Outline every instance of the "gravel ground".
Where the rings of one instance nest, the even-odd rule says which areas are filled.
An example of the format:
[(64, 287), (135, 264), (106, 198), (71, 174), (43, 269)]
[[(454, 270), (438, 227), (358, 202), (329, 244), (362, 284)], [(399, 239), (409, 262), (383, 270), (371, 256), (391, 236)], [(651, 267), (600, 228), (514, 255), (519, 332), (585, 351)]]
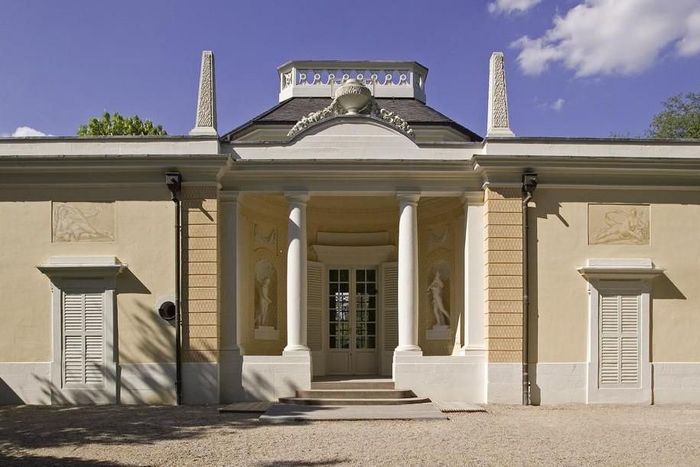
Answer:
[(700, 406), (604, 407), (571, 406), (549, 407), (488, 407), (488, 413), (450, 414), (450, 421), (393, 421), (315, 422), (274, 425), (260, 424), (254, 415), (220, 414), (213, 407), (99, 407), (65, 408), (24, 406), (0, 408), (0, 463), (32, 463), (46, 465), (312, 465), (530, 465), (570, 465), (593, 464), (634, 465), (700, 465)]

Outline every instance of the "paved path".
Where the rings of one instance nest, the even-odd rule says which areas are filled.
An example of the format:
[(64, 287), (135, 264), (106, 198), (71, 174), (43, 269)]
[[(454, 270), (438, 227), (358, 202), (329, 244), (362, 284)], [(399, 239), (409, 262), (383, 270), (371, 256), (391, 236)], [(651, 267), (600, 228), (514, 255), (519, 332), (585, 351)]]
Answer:
[(326, 466), (347, 465), (370, 466), (434, 466), (611, 465), (700, 466), (700, 406), (668, 406), (634, 407), (608, 406), (511, 407), (487, 406), (487, 413), (449, 413), (449, 420), (383, 420), (334, 422), (306, 421), (283, 424), (259, 423), (257, 414), (219, 413), (216, 407), (0, 407), (0, 465), (113, 466), (120, 465), (193, 466)]
[(448, 420), (447, 416), (440, 411), (434, 403), (421, 403), (419, 404), (391, 405), (326, 406), (301, 405), (287, 404), (275, 404), (264, 414), (260, 417), (260, 421), (270, 423), (284, 423), (298, 421), (347, 420)]

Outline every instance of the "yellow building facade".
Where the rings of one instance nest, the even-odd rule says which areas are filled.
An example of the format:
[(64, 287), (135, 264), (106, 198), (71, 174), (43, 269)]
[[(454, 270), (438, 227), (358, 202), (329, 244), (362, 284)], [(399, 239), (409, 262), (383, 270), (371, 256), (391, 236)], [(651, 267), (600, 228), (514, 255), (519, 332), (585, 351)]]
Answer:
[(510, 131), (502, 53), (491, 56), (488, 132), (484, 139), (426, 105), (427, 69), (416, 62), (291, 62), (279, 67), (279, 104), (235, 130), (220, 135), (216, 122), (213, 54), (203, 53), (196, 126), (188, 136), (79, 138), (55, 137), (0, 139), (0, 402), (12, 404), (173, 403), (211, 404), (290, 397), (321, 379), (382, 377), (433, 401), (521, 404), (598, 403), (700, 403), (700, 247), (695, 239), (700, 228), (700, 141), (521, 138)]

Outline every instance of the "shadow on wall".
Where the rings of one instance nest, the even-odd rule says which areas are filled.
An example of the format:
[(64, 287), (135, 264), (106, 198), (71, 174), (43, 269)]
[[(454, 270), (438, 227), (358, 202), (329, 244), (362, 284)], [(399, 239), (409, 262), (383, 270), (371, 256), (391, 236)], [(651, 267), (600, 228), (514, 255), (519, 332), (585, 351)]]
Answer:
[(18, 394), (0, 377), (0, 405), (17, 405), (25, 403)]
[(663, 273), (655, 278), (652, 284), (652, 300), (686, 300), (687, 298), (668, 277), (665, 273)]
[[(538, 301), (539, 297), (538, 292), (539, 288), (538, 277), (538, 252), (539, 244), (537, 216), (530, 208), (528, 211), (528, 226), (529, 230), (528, 235), (528, 294), (529, 303), (527, 312), (528, 326), (528, 334), (527, 338), (528, 352), (528, 364), (539, 362), (538, 341), (539, 312)], [(528, 370), (530, 378), (530, 400), (532, 405), (540, 405), (541, 399), (541, 390), (536, 380), (536, 372), (531, 373), (533, 365)], [(570, 228), (568, 222), (561, 215), (559, 202), (552, 206), (548, 209), (544, 209), (545, 212), (553, 211), (557, 217), (566, 228)], [(542, 208), (541, 204), (538, 201), (538, 208)]]
[[(252, 368), (244, 368), (250, 364), (244, 364), (242, 375), (243, 400), (248, 401), (272, 401), (277, 402), (280, 397), (294, 397), (297, 391), (303, 388), (299, 386), (298, 380), (279, 373), (275, 373), (275, 370), (259, 370), (268, 366), (264, 364), (255, 366)], [(289, 391), (286, 393), (279, 393), (281, 388), (285, 388)]]
[[(537, 373), (534, 367), (539, 360), (538, 348), (539, 310), (538, 300), (539, 296), (538, 269), (539, 237), (537, 219), (546, 219), (553, 215), (565, 229), (570, 229), (571, 225), (561, 214), (562, 205), (560, 201), (569, 202), (589, 202), (593, 203), (607, 201), (604, 193), (586, 193), (575, 195), (568, 193), (564, 199), (555, 200), (550, 197), (539, 198), (535, 194), (536, 208), (529, 209), (529, 236), (528, 240), (529, 258), (528, 264), (529, 276), (528, 341), (528, 361), (532, 366), (529, 371), (531, 384), (530, 391), (532, 405), (539, 405), (541, 401), (541, 389), (537, 382)], [(665, 273), (654, 278), (652, 285), (652, 301), (659, 300), (687, 300), (686, 296), (676, 286)], [(615, 202), (629, 202), (633, 203), (650, 202), (647, 198), (641, 200), (635, 195), (625, 195)], [(657, 194), (651, 202), (662, 203), (670, 202), (666, 196)], [(652, 334), (650, 338), (653, 343), (653, 322), (649, 329)], [(588, 225), (584, 225), (584, 234), (588, 235)], [(653, 307), (651, 317), (653, 321)]]
[[(175, 404), (175, 371), (174, 330), (172, 325), (160, 317), (150, 304), (152, 297), (147, 287), (130, 271), (125, 271), (124, 275), (118, 279), (117, 290), (122, 297), (127, 294), (136, 294), (129, 303), (129, 307), (117, 307), (114, 324), (115, 329), (114, 350), (118, 356), (117, 375), (104, 367), (100, 367), (105, 386), (111, 388), (116, 384), (117, 403), (138, 404)], [(68, 398), (57, 385), (47, 377), (33, 375), (34, 379), (45, 399), (59, 405), (82, 404), (86, 405), (112, 403), (107, 391), (72, 391)], [(25, 402), (4, 382), (0, 386), (0, 404), (21, 404)], [(119, 334), (125, 330), (129, 330), (128, 339), (121, 339)], [(112, 349), (107, 349), (107, 359), (112, 355)]]

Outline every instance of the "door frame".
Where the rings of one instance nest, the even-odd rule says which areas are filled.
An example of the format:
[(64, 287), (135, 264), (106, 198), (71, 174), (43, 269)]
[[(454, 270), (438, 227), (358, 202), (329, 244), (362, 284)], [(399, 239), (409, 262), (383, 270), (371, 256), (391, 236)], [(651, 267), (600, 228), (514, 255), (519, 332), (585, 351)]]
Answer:
[[(329, 308), (328, 304), (329, 292), (329, 272), (333, 269), (344, 269), (349, 270), (349, 285), (351, 317), (351, 342), (354, 337), (354, 327), (355, 317), (353, 311), (356, 305), (356, 279), (354, 275), (355, 270), (360, 269), (372, 269), (375, 271), (376, 295), (376, 320), (374, 357), (376, 370), (374, 374), (380, 374), (382, 370), (381, 365), (381, 352), (384, 343), (383, 322), (383, 310), (382, 306), (383, 292), (381, 280), (381, 263), (374, 265), (354, 264), (350, 265), (342, 264), (324, 264), (323, 291), (324, 295), (323, 306), (322, 329), (322, 352), (324, 360), (326, 360), (324, 367), (326, 375), (330, 374), (327, 358), (330, 353), (339, 349), (329, 349)], [(338, 376), (345, 375), (351, 376), (359, 374), (355, 371), (353, 359), (351, 354), (350, 359), (350, 372), (346, 374), (338, 374)]]

